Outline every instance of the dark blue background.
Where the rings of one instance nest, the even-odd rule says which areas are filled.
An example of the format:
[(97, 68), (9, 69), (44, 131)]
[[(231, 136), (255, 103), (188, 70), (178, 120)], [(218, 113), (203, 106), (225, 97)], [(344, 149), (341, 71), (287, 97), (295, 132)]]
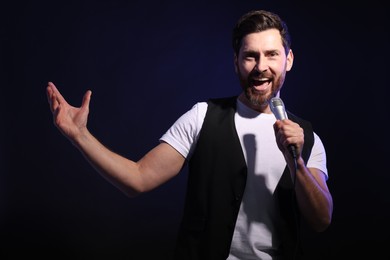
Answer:
[(333, 259), (344, 256), (350, 259), (373, 259), (379, 256), (388, 256), (390, 203), (388, 162), (390, 145), (388, 136), (389, 112), (387, 107), (389, 91), (389, 8), (374, 1), (367, 3), (341, 4), (334, 0), (315, 3), (300, 1), (148, 1), (101, 0), (97, 1), (17, 1), (1, 4), (1, 74), (0, 107), (1, 111), (0, 168), (0, 258), (5, 259), (20, 259), (23, 254), (42, 259), (169, 259), (180, 220), (185, 189), (186, 169), (179, 176), (157, 189), (134, 199), (128, 198), (97, 174), (77, 150), (54, 127), (45, 92), (47, 81), (54, 81), (69, 103), (79, 106), (86, 89), (93, 90), (88, 128), (109, 148), (123, 155), (136, 160), (158, 143), (158, 139), (176, 119), (196, 102), (209, 98), (237, 94), (240, 90), (234, 70), (230, 36), (235, 22), (246, 11), (265, 8), (278, 13), (286, 20), (292, 35), (295, 58), (293, 69), (288, 74), (281, 96), (290, 111), (311, 121), (324, 142), (328, 157), (329, 179), (328, 184), (334, 199), (334, 216), (332, 226), (319, 236), (314, 235), (307, 240), (310, 259)]

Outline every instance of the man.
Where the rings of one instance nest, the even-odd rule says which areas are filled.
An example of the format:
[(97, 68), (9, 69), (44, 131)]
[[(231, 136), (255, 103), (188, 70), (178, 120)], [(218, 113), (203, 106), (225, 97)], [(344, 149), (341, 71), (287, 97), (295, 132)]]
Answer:
[[(88, 131), (87, 124), (91, 91), (87, 91), (80, 108), (70, 106), (52, 82), (48, 83), (47, 94), (55, 125), (70, 140), (101, 175), (130, 197), (152, 190), (177, 175), (188, 161), (189, 173), (186, 201), (174, 259), (292, 259), (299, 256), (299, 225), (301, 216), (315, 231), (321, 232), (331, 224), (333, 205), (332, 197), (326, 184), (327, 174), (325, 149), (318, 135), (313, 132), (310, 123), (288, 112), (288, 119), (276, 120), (269, 106), (271, 98), (279, 96), (286, 74), (292, 67), (294, 58), (287, 26), (276, 14), (262, 10), (249, 12), (241, 17), (233, 31), (234, 66), (242, 88), (241, 95), (200, 102), (176, 121), (172, 127), (161, 137), (160, 143), (137, 162), (125, 158), (109, 150)], [(296, 158), (291, 153), (291, 147), (295, 148)]]

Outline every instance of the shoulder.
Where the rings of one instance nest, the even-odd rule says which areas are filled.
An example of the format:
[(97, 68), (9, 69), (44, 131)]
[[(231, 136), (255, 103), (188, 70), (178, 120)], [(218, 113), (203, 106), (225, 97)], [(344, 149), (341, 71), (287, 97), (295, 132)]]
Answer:
[(311, 126), (311, 122), (307, 120), (302, 118), (302, 117), (296, 115), (289, 111), (286, 111), (289, 119), (301, 125), (303, 124), (307, 126), (308, 127), (312, 128)]
[(212, 104), (220, 105), (234, 103), (237, 101), (238, 96), (230, 96), (226, 97), (212, 98), (208, 99), (207, 103)]
[(214, 108), (218, 107), (219, 108), (234, 107), (236, 106), (237, 98), (237, 96), (231, 96), (227, 97), (215, 98), (210, 98), (207, 102), (210, 108)]

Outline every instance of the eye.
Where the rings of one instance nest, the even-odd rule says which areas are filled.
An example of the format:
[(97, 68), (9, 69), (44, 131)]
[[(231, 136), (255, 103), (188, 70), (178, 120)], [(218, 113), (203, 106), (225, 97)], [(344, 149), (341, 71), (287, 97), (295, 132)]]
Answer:
[(279, 53), (276, 51), (271, 51), (267, 53), (267, 56), (270, 57), (274, 57), (279, 56)]
[(255, 53), (249, 52), (244, 54), (244, 59), (248, 61), (255, 61), (258, 57), (259, 56)]
[(246, 56), (244, 59), (248, 61), (253, 61), (256, 59), (252, 56)]

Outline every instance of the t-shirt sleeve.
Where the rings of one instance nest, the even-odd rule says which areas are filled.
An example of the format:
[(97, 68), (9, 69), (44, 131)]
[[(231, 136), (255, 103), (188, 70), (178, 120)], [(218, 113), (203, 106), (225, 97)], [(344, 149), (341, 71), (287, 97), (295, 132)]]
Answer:
[(306, 166), (309, 168), (316, 168), (322, 171), (326, 175), (326, 179), (328, 179), (328, 174), (326, 157), (326, 153), (325, 148), (319, 136), (315, 133), (314, 134), (314, 142), (311, 154), (308, 161)]
[(159, 140), (161, 142), (165, 142), (170, 145), (186, 158), (190, 158), (189, 157), (194, 149), (199, 135), (200, 130), (202, 126), (207, 109), (207, 102), (198, 102), (189, 110), (175, 121), (175, 122)]

